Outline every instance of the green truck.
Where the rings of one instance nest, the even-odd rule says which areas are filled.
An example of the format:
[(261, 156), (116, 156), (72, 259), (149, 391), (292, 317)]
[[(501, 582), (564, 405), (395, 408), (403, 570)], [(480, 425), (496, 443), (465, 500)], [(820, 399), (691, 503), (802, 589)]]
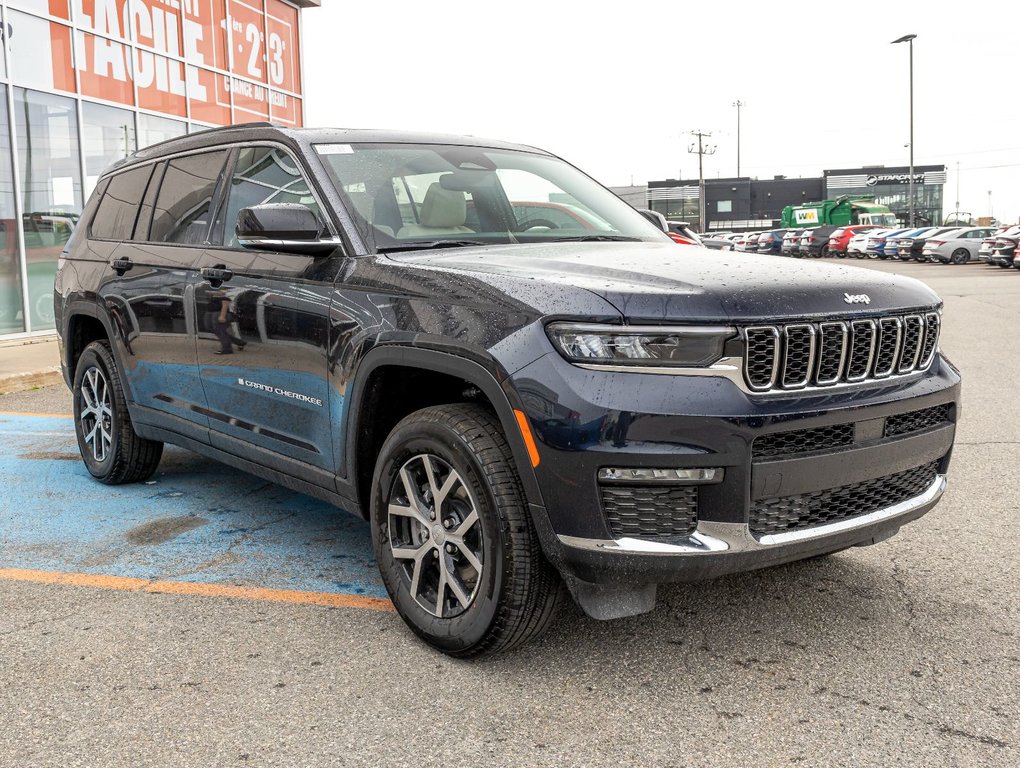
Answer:
[(864, 196), (848, 196), (844, 195), (833, 200), (806, 203), (795, 206), (787, 206), (782, 210), (781, 225), (785, 229), (817, 227), (827, 225), (843, 226), (852, 225), (875, 225), (889, 227), (898, 225), (898, 220), (887, 206), (876, 203), (874, 199)]

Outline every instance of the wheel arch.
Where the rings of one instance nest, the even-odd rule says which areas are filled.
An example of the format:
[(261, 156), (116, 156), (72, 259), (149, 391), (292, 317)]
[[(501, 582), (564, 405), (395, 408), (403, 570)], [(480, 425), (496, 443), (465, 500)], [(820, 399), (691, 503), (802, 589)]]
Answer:
[[(64, 310), (62, 335), (64, 342), (61, 361), (65, 382), (69, 388), (73, 388), (74, 371), (81, 353), (87, 345), (93, 341), (104, 339), (112, 343), (115, 337), (112, 320), (104, 310), (93, 302), (81, 301), (71, 301)], [(115, 361), (120, 365), (114, 349)]]
[[(446, 352), (395, 345), (384, 345), (372, 349), (359, 365), (345, 410), (344, 447), (343, 451), (346, 481), (349, 485), (351, 496), (358, 500), (363, 515), (367, 518), (370, 512), (368, 501), (375, 458), (385, 436), (366, 428), (365, 408), (371, 397), (374, 378), (387, 369), (422, 371), (463, 381), (469, 388), (474, 387), (491, 408), (502, 427), (513, 456), (527, 500), (530, 504), (543, 505), (539, 484), (514, 411), (524, 409), (520, 398), (504, 377), (473, 360)], [(409, 412), (406, 408), (397, 410), (401, 418)], [(466, 396), (458, 401), (471, 402)]]

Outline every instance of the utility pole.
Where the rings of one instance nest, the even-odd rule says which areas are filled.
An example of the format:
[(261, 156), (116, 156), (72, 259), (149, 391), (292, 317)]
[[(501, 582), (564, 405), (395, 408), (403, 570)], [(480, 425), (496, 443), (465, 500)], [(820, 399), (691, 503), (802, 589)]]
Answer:
[(741, 134), (741, 110), (742, 106), (746, 106), (746, 103), (738, 100), (733, 103), (737, 110), (737, 177), (740, 178), (740, 162), (741, 140), (740, 142)]
[(697, 144), (692, 143), (688, 149), (688, 153), (699, 155), (699, 229), (702, 234), (706, 231), (706, 211), (705, 186), (703, 164), (703, 156), (715, 154), (716, 146), (704, 144), (703, 140), (711, 137), (711, 133), (705, 133), (698, 130), (696, 131), (691, 131), (691, 135), (697, 137)]

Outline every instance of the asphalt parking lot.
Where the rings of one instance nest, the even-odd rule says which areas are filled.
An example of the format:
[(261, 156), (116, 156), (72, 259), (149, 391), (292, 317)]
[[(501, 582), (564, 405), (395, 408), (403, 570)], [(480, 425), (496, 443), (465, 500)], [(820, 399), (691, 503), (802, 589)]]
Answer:
[(977, 265), (858, 264), (924, 279), (946, 299), (942, 348), (964, 374), (964, 404), (947, 494), (937, 509), (880, 546), (697, 585), (663, 588), (657, 611), (644, 617), (599, 624), (570, 605), (545, 637), (518, 651), (480, 662), (455, 662), (419, 644), (389, 608), (375, 572), (365, 525), (321, 503), (172, 448), (152, 483), (108, 489), (91, 481), (77, 457), (66, 389), (55, 386), (0, 399), (0, 693), (0, 766), (417, 765), (844, 765), (1003, 766), (1020, 764), (1020, 475), (1020, 397), (1020, 273)]

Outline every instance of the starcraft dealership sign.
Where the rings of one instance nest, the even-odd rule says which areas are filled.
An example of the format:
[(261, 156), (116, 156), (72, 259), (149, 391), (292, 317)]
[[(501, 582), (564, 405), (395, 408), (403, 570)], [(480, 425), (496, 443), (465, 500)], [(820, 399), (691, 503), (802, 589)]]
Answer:
[[(869, 175), (866, 180), (867, 186), (874, 186), (880, 184), (908, 184), (911, 179), (910, 173), (904, 174), (889, 174)], [(916, 184), (920, 184), (924, 183), (925, 177), (925, 173), (915, 173), (912, 181)]]
[[(14, 60), (26, 70), (18, 73), (20, 83), (29, 77), (40, 86), (214, 124), (269, 119), (291, 125), (301, 125), (302, 117), (298, 9), (276, 0), (208, 0), (72, 0), (78, 29), (12, 11), (9, 21), (10, 45)], [(68, 18), (67, 0), (27, 0), (29, 4), (50, 5), (38, 10), (60, 18)]]

